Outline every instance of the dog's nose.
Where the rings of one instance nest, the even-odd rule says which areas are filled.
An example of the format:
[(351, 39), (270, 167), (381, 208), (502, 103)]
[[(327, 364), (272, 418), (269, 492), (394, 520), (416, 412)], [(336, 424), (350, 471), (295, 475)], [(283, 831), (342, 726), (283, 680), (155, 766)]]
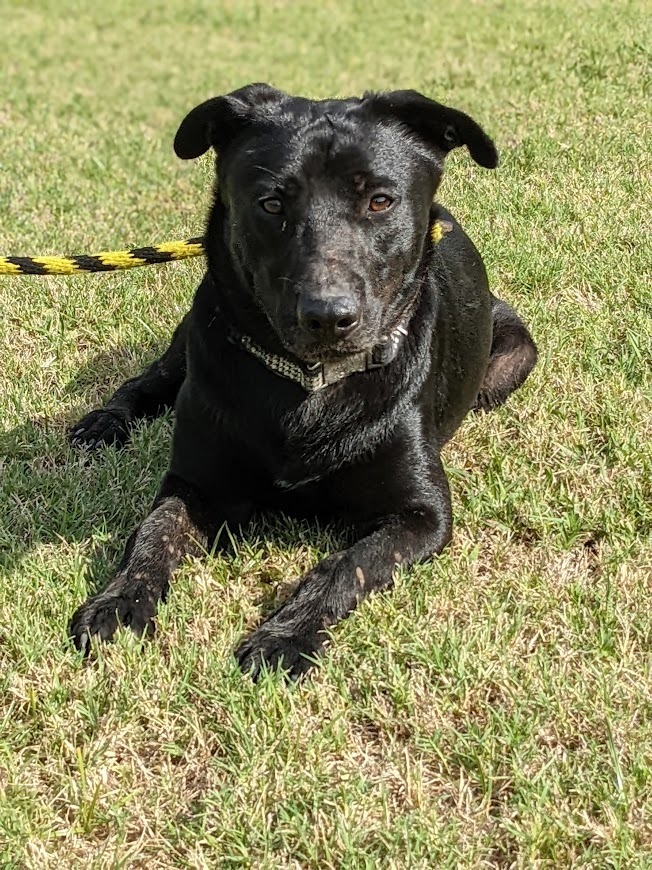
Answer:
[(324, 341), (333, 341), (344, 337), (354, 330), (359, 323), (360, 315), (359, 307), (354, 299), (348, 296), (338, 296), (336, 297), (300, 297), (297, 309), (297, 314), (300, 325), (317, 340)]

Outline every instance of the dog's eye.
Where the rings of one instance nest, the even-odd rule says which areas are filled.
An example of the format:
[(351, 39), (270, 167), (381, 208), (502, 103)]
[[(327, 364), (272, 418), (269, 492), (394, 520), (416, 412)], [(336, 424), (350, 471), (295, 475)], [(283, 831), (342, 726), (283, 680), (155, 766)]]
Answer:
[(260, 201), (261, 206), (268, 214), (275, 215), (279, 215), (283, 213), (283, 204), (279, 198), (267, 198)]
[(369, 203), (369, 210), (373, 212), (380, 212), (388, 209), (393, 203), (392, 198), (383, 194), (379, 194), (372, 197)]

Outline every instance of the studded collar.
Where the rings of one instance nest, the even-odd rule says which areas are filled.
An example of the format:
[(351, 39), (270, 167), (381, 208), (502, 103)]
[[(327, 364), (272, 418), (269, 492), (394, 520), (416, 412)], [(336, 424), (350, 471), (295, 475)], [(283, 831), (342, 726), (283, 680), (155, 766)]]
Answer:
[(248, 335), (229, 329), (228, 340), (244, 349), (278, 375), (294, 381), (309, 393), (318, 391), (341, 380), (351, 374), (375, 369), (385, 366), (395, 358), (403, 337), (408, 335), (407, 327), (400, 323), (389, 334), (386, 339), (375, 345), (373, 349), (348, 355), (336, 361), (311, 364), (296, 362), (287, 357), (271, 353), (256, 343)]

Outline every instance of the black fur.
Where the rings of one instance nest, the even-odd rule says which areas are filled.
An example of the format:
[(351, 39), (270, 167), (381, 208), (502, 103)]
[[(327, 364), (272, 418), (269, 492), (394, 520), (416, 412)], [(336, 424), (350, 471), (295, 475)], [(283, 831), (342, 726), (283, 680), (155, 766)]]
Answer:
[[(126, 382), (106, 404), (72, 428), (72, 441), (91, 447), (126, 439), (132, 422), (176, 404), (172, 459), (150, 515), (131, 537), (116, 577), (74, 614), (70, 631), (78, 648), (87, 650), (93, 634), (108, 640), (120, 622), (141, 633), (152, 629), (157, 601), (166, 595), (173, 571), (192, 548), (207, 545), (227, 526), (236, 530), (259, 509), (344, 520), (354, 531), (354, 544), (315, 565), (283, 605), (242, 642), (236, 654), (242, 667), (256, 676), (263, 664), (283, 667), (293, 679), (305, 672), (323, 648), (327, 629), (348, 615), (369, 593), (390, 586), (394, 570), (440, 553), (451, 537), (451, 500), (439, 453), (471, 408), (491, 410), (522, 384), (536, 361), (536, 349), (525, 326), (508, 306), (490, 294), (481, 255), (451, 215), (433, 202), (448, 150), (465, 145), (477, 164), (496, 167), (497, 151), (486, 133), (468, 116), (409, 91), (318, 102), (288, 96), (266, 85), (251, 85), (198, 106), (183, 120), (174, 143), (179, 157), (194, 158), (213, 146), (219, 155), (219, 180), (207, 230), (208, 271), (167, 352), (139, 377)], [(375, 346), (400, 321), (409, 325), (396, 358), (385, 367), (352, 375), (314, 394), (279, 376), (229, 339), (229, 330), (238, 330), (271, 352), (305, 363), (338, 359)], [(435, 219), (449, 222), (451, 229), (436, 246), (428, 234)]]

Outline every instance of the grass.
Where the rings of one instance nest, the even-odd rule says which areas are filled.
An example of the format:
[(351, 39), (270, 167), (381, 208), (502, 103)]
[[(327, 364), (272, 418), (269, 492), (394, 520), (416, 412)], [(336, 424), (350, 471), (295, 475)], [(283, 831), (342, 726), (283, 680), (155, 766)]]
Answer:
[(18, 254), (75, 253), (185, 237), (201, 232), (212, 163), (182, 164), (172, 157), (172, 137), (184, 113), (202, 99), (257, 79), (312, 96), (357, 93), (369, 88), (415, 87), (474, 114), (497, 139), (504, 159), (497, 173), (482, 172), (462, 154), (453, 156), (440, 198), (457, 213), (484, 254), (493, 286), (527, 318), (541, 349), (541, 363), (524, 389), (499, 413), (467, 421), (446, 454), (455, 505), (455, 542), (441, 559), (403, 574), (394, 593), (373, 598), (336, 631), (331, 653), (313, 679), (294, 689), (271, 678), (255, 686), (239, 675), (229, 654), (237, 640), (286, 583), (336, 544), (330, 531), (273, 520), (254, 529), (234, 556), (190, 563), (181, 571), (153, 642), (141, 644), (125, 632), (89, 666), (65, 644), (66, 623), (78, 602), (111, 571), (129, 529), (143, 516), (167, 460), (170, 420), (141, 428), (127, 449), (86, 457), (66, 446), (64, 428), (161, 349), (191, 298), (202, 264), (193, 262), (106, 276), (0, 281), (0, 863), (1, 867), (515, 868), (548, 867), (645, 868), (652, 864), (652, 538), (652, 322), (649, 116), (651, 21), (645, 2), (406, 2), (170, 2), (94, 4), (87, 0), (5, 0), (2, 13), (0, 99), (0, 252)]

